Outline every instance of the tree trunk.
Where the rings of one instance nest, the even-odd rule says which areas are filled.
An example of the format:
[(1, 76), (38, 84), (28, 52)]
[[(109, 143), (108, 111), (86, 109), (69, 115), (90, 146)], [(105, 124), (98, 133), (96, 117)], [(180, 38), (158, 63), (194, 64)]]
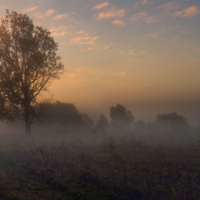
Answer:
[(25, 108), (25, 131), (26, 135), (32, 134), (31, 133), (31, 129), (30, 114), (30, 103), (26, 103)]

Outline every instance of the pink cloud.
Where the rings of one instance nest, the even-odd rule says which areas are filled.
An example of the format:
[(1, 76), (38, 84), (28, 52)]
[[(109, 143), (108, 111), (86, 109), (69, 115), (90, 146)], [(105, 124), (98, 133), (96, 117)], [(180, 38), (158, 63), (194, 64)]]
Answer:
[(36, 16), (35, 17), (40, 19), (44, 17), (42, 14), (43, 13), (36, 13), (32, 15)]
[(78, 34), (84, 34), (86, 32), (82, 30), (79, 31), (75, 33)]
[(168, 2), (170, 3), (166, 3), (160, 6), (159, 8), (163, 9), (168, 12), (171, 10), (173, 10), (179, 8), (179, 3), (177, 2)]
[(73, 38), (70, 40), (70, 44), (88, 44), (92, 45), (95, 44), (95, 41), (100, 38), (98, 36), (90, 37), (89, 36), (85, 34), (85, 35), (79, 37)]
[(57, 37), (62, 36), (63, 36), (68, 32), (63, 31), (61, 32), (55, 32), (51, 33), (51, 36), (59, 36)]
[(52, 36), (63, 36), (67, 34), (66, 30), (65, 32), (66, 28), (66, 27), (61, 26), (57, 28), (52, 28), (50, 29), (51, 35)]
[(100, 20), (108, 18), (117, 17), (123, 17), (125, 13), (125, 10), (123, 9), (119, 9), (121, 10), (112, 10), (104, 12), (101, 12), (98, 16), (97, 20)]
[(104, 2), (104, 3), (99, 4), (94, 7), (95, 10), (98, 10), (103, 8), (109, 5), (109, 3), (108, 2)]
[(113, 21), (112, 20), (112, 24), (119, 25), (120, 26), (124, 26), (125, 24), (126, 23), (121, 20), (117, 20), (117, 19)]
[(67, 82), (70, 83), (77, 83), (75, 84), (79, 83), (84, 82), (89, 80), (87, 79), (91, 77), (94, 78), (94, 76), (98, 75), (98, 71), (95, 69), (84, 67), (80, 67), (78, 68), (68, 68), (67, 71), (69, 72), (64, 72), (63, 76), (62, 74), (62, 79), (61, 79), (58, 81), (63, 83), (63, 84)]
[(180, 11), (175, 12), (173, 15), (173, 16), (178, 17), (176, 16), (185, 17), (192, 17), (198, 14), (200, 11), (198, 6), (190, 6), (192, 7), (188, 7), (187, 9)]
[(29, 8), (23, 10), (23, 12), (30, 12), (35, 10), (39, 7), (37, 6)]
[(32, 14), (37, 18), (40, 18), (38, 19), (42, 18), (52, 15), (55, 11), (52, 9), (49, 10), (44, 13), (46, 14), (38, 13), (40, 12), (37, 13)]
[(63, 36), (68, 32), (62, 31), (64, 32), (61, 32), (59, 36)]
[(66, 13), (60, 15), (56, 15), (56, 16), (51, 19), (53, 20), (58, 20), (65, 17), (70, 16)]
[(148, 1), (147, 0), (143, 0), (142, 2), (142, 6), (143, 5), (147, 4)]
[(142, 20), (146, 21), (148, 23), (156, 22), (157, 20), (155, 16), (147, 16), (146, 12), (142, 12), (138, 13), (132, 16), (131, 18), (132, 22), (136, 22)]
[(55, 11), (56, 10), (51, 9), (49, 10), (45, 13), (45, 16), (49, 16), (53, 14)]
[(139, 12), (141, 13), (136, 14), (131, 17), (131, 20), (134, 22), (138, 21), (144, 18), (147, 14), (144, 12)]

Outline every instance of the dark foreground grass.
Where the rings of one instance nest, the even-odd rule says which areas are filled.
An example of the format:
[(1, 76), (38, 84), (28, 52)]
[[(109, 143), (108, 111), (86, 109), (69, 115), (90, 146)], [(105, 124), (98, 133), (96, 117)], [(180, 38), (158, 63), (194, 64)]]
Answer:
[(66, 199), (79, 200), (105, 200), (110, 199), (117, 200), (128, 199), (132, 200), (161, 199), (163, 200), (168, 199), (193, 200), (200, 199), (200, 147), (197, 143), (183, 146), (164, 146), (160, 145), (154, 146), (147, 145), (140, 142), (124, 140), (116, 142), (112, 139), (106, 142), (97, 144), (87, 144), (79, 140), (72, 143), (64, 142), (63, 138), (58, 142), (53, 141), (37, 142), (32, 138), (24, 138), (20, 137), (17, 141), (9, 142), (11, 141), (1, 139), (0, 156), (0, 199), (17, 200), (39, 200), (45, 199), (49, 200), (53, 199), (62, 200)]

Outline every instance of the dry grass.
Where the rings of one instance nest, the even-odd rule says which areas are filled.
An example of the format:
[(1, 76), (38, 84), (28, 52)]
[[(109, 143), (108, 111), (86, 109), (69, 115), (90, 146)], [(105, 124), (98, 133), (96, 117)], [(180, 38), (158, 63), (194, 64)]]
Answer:
[(200, 176), (199, 172), (200, 162), (200, 144), (190, 144), (183, 146), (161, 146), (163, 145), (151, 146), (143, 143), (128, 139), (122, 139), (117, 141), (113, 136), (103, 142), (95, 140), (95, 136), (91, 140), (77, 139), (66, 140), (67, 136), (57, 136), (53, 135), (40, 137), (36, 136), (26, 137), (19, 135), (10, 137), (6, 136), (1, 136), (0, 149), (0, 199), (17, 199), (21, 200), (34, 199), (78, 199), (132, 199), (188, 199), (200, 199)]

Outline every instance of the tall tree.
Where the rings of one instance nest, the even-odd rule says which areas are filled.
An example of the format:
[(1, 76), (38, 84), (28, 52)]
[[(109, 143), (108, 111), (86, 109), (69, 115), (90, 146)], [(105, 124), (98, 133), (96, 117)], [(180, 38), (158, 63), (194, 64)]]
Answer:
[(19, 14), (16, 12), (10, 12), (7, 10), (5, 15), (2, 20), (0, 26), (0, 92), (1, 108), (0, 113), (2, 119), (15, 118), (19, 115), (20, 112), (23, 112), (25, 123), (25, 130), (27, 134), (31, 132), (31, 126), (30, 117), (32, 104), (36, 102), (36, 99), (39, 93), (47, 88), (47, 84), (52, 79), (59, 78), (59, 74), (63, 71), (63, 66), (60, 62), (60, 57), (55, 53), (58, 49), (58, 45), (50, 35), (50, 32), (39, 26), (34, 26), (33, 21), (25, 14)]

